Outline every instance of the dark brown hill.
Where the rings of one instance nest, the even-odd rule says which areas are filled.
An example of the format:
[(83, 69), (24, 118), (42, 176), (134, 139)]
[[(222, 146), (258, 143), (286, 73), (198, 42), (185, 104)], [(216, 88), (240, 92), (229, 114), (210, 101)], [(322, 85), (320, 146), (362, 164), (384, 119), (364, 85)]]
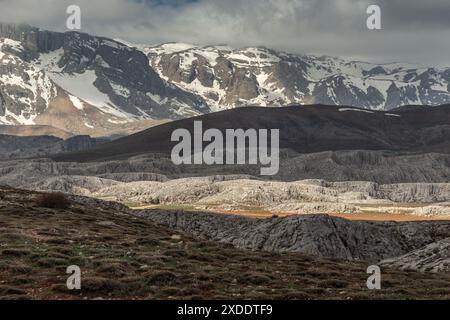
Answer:
[(174, 145), (170, 140), (172, 132), (178, 128), (185, 128), (193, 133), (193, 122), (201, 120), (203, 124), (203, 129), (216, 128), (223, 132), (227, 129), (280, 129), (280, 148), (293, 150), (300, 153), (345, 150), (387, 150), (420, 153), (429, 152), (450, 153), (450, 105), (435, 107), (413, 107), (403, 108), (388, 112), (367, 111), (362, 109), (317, 105), (319, 106), (294, 106), (278, 108), (245, 107), (167, 123), (105, 144), (88, 151), (58, 155), (51, 157), (57, 161), (96, 161), (127, 158), (134, 155), (150, 153), (169, 153)]

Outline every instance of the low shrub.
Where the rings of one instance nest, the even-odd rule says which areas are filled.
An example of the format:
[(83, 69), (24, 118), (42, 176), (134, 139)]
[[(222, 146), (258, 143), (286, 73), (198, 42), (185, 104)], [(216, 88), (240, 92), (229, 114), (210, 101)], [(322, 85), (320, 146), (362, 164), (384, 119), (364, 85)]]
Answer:
[(62, 193), (46, 193), (39, 195), (35, 200), (35, 205), (39, 207), (49, 208), (54, 209), (66, 209), (70, 207), (70, 201), (66, 195)]

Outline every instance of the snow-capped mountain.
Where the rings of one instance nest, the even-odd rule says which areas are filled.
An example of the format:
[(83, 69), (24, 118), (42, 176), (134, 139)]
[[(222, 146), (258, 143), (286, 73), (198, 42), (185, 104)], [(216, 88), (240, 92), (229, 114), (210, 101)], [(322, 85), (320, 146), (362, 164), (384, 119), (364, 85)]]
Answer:
[(321, 104), (353, 106), (378, 110), (388, 110), (405, 105), (437, 105), (450, 103), (449, 85), (450, 77), (450, 69), (418, 68), (405, 64), (393, 64), (379, 65), (330, 57), (303, 56), (279, 52), (265, 48), (251, 48), (235, 49), (218, 46), (200, 47), (187, 44), (174, 43), (140, 48), (148, 55), (154, 69), (166, 80), (205, 98), (211, 108), (217, 110), (252, 104), (265, 106), (295, 104)]
[(208, 113), (209, 109), (203, 98), (165, 81), (150, 67), (149, 60), (141, 51), (113, 40), (75, 32), (61, 33), (47, 32), (24, 26), (0, 25), (0, 124), (38, 124), (51, 125), (71, 132), (88, 133), (94, 130), (107, 131), (131, 122), (154, 119), (173, 119)]
[(378, 65), (329, 57), (321, 57), (289, 54), (264, 48), (251, 48), (235, 49), (224, 46), (212, 46), (202, 47), (179, 43), (169, 43), (156, 46), (132, 45), (111, 39), (74, 32), (61, 33), (45, 31), (26, 26), (0, 24), (0, 124), (35, 124), (52, 126), (72, 133), (100, 135), (141, 122), (163, 119), (177, 119), (247, 105), (274, 106), (294, 104), (323, 104), (353, 106), (378, 110), (387, 110), (404, 105), (437, 105), (450, 103), (450, 69), (422, 68), (401, 64)]

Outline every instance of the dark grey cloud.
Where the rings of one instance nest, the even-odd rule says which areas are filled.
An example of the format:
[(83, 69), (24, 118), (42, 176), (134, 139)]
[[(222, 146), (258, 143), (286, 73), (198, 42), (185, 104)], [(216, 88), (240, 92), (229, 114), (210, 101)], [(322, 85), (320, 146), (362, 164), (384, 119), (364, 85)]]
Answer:
[(384, 18), (386, 23), (386, 27), (391, 28), (406, 29), (415, 28), (425, 29), (446, 28), (450, 28), (450, 1), (446, 0), (433, 0), (429, 1), (411, 0), (384, 0), (378, 1), (379, 5), (384, 9)]
[[(0, 20), (11, 22), (23, 22), (50, 29), (64, 31), (65, 27), (65, 9), (70, 4), (78, 4), (82, 9), (82, 31), (126, 40), (131, 42), (148, 44), (172, 41), (179, 41), (200, 44), (228, 44), (235, 47), (260, 45), (293, 52), (343, 56), (357, 59), (381, 62), (402, 61), (426, 65), (450, 65), (450, 44), (448, 40), (450, 33), (450, 0), (444, 0), (233, 0), (198, 0), (194, 1), (172, 0), (103, 0), (0, 0)], [(372, 31), (366, 28), (366, 8), (373, 3), (379, 5), (382, 10), (382, 30)]]

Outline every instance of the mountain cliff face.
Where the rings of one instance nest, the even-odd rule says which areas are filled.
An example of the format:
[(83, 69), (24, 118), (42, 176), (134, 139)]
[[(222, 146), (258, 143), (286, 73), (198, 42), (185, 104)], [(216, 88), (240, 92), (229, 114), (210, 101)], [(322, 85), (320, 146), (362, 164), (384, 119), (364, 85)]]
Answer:
[(450, 69), (420, 68), (399, 64), (378, 65), (362, 62), (348, 61), (337, 58), (294, 55), (263, 48), (234, 49), (222, 46), (201, 47), (179, 43), (165, 44), (151, 47), (141, 45), (133, 46), (109, 39), (75, 32), (60, 33), (41, 30), (27, 26), (0, 24), (0, 124), (13, 125), (41, 125), (50, 126), (76, 134), (106, 135), (114, 130), (123, 132), (133, 124), (142, 122), (142, 127), (148, 126), (148, 120), (178, 119), (247, 105), (276, 106), (295, 104), (313, 104), (344, 105), (385, 111), (404, 105), (437, 105), (450, 103)]

